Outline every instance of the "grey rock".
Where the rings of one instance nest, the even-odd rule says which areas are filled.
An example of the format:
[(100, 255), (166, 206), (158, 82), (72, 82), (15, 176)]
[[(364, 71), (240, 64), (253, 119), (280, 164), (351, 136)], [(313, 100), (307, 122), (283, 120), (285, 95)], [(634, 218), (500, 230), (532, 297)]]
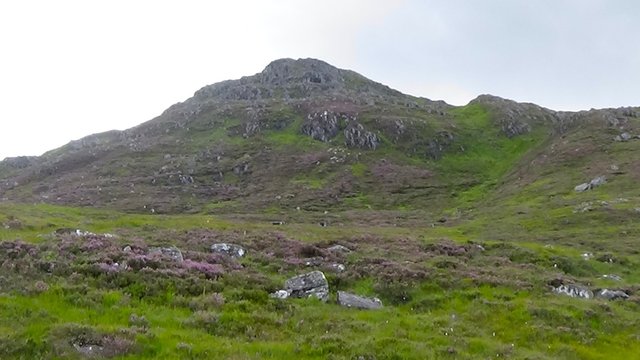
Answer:
[(337, 300), (340, 305), (351, 308), (366, 309), (378, 309), (383, 307), (382, 301), (377, 298), (370, 298), (364, 297), (341, 291), (338, 291)]
[(323, 259), (322, 257), (309, 257), (311, 258), (307, 258), (303, 259), (305, 265), (308, 266), (318, 266), (322, 265)]
[(338, 114), (327, 111), (316, 113), (307, 115), (307, 119), (300, 129), (301, 133), (309, 136), (316, 140), (327, 142), (336, 137), (340, 129), (340, 122), (351, 119), (351, 117), (345, 114)]
[(149, 255), (159, 255), (167, 257), (174, 261), (178, 262), (180, 263), (184, 261), (183, 255), (181, 251), (177, 247), (173, 246), (171, 247), (167, 247), (153, 248), (149, 250)]
[(325, 302), (328, 300), (329, 286), (325, 276), (321, 271), (314, 271), (312, 272), (296, 276), (285, 281), (285, 291), (289, 292), (291, 297), (298, 298), (304, 298), (315, 297)]
[(592, 189), (598, 186), (605, 184), (607, 181), (605, 176), (598, 176), (590, 181), (590, 186)]
[(614, 139), (616, 141), (621, 142), (625, 142), (633, 138), (634, 137), (630, 134), (626, 132), (616, 136)]
[(569, 284), (565, 285), (563, 284), (553, 288), (553, 291), (558, 294), (561, 294), (576, 298), (580, 298), (589, 299), (593, 298), (594, 296), (593, 292), (587, 288), (583, 286), (575, 284)]
[(290, 292), (286, 290), (279, 290), (275, 292), (270, 294), (271, 299), (272, 298), (281, 299), (285, 299), (289, 297), (290, 296)]
[(588, 183), (583, 183), (574, 187), (574, 190), (577, 192), (583, 192), (590, 189), (590, 184)]
[(613, 280), (616, 281), (622, 281), (622, 278), (620, 276), (613, 274), (606, 274), (601, 276), (603, 277), (601, 278)]
[(343, 264), (337, 263), (333, 263), (328, 266), (328, 269), (334, 272), (339, 273), (343, 272), (346, 270), (346, 266)]
[(597, 297), (602, 298), (609, 300), (621, 299), (625, 299), (629, 298), (629, 295), (623, 291), (619, 290), (600, 289), (596, 294)]
[(604, 176), (598, 176), (590, 181), (589, 183), (583, 183), (578, 185), (573, 188), (577, 192), (582, 192), (588, 190), (593, 189), (606, 183), (607, 181), (606, 177)]
[(246, 254), (246, 250), (242, 247), (238, 245), (230, 243), (217, 243), (210, 246), (212, 252), (224, 254), (233, 257), (242, 257)]
[(376, 134), (366, 130), (363, 125), (356, 123), (355, 124), (351, 124), (344, 130), (345, 140), (345, 145), (348, 147), (366, 149), (375, 150), (379, 145), (380, 141)]
[(336, 245), (335, 245), (328, 248), (326, 249), (330, 252), (335, 253), (347, 254), (352, 252), (352, 250), (342, 245), (338, 245), (340, 244)]

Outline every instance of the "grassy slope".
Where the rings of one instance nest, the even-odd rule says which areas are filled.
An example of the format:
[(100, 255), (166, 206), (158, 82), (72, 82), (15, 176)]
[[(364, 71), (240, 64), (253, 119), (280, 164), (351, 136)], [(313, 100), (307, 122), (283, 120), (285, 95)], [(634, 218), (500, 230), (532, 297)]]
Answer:
[[(408, 207), (399, 202), (396, 209), (376, 210), (377, 205), (393, 200), (367, 196), (379, 183), (369, 179), (379, 159), (366, 155), (345, 165), (353, 177), (361, 179), (361, 194), (348, 199), (329, 214), (280, 206), (254, 215), (134, 215), (112, 211), (40, 205), (0, 204), (0, 222), (17, 219), (21, 225), (14, 229), (0, 228), (0, 240), (22, 239), (47, 249), (46, 255), (65, 264), (80, 277), (11, 267), (13, 259), (3, 264), (2, 283), (7, 290), (0, 297), (0, 358), (32, 358), (73, 355), (69, 338), (76, 333), (126, 334), (137, 346), (123, 358), (257, 358), (351, 358), (402, 359), (446, 358), (583, 359), (634, 358), (640, 351), (638, 297), (626, 301), (578, 300), (552, 294), (545, 283), (558, 276), (596, 287), (625, 288), (637, 293), (640, 261), (636, 239), (640, 231), (634, 208), (639, 207), (632, 168), (639, 160), (635, 143), (612, 143), (609, 132), (591, 136), (593, 128), (574, 132), (566, 139), (549, 141), (541, 130), (511, 140), (497, 136), (486, 111), (476, 105), (458, 109), (454, 115), (469, 130), (460, 134), (464, 151), (452, 151), (440, 161), (427, 161), (389, 151), (384, 155), (404, 164), (431, 170), (434, 184), (448, 184), (451, 197), (413, 196)], [(243, 243), (250, 250), (241, 270), (230, 270), (215, 280), (197, 274), (186, 277), (109, 275), (93, 271), (87, 264), (100, 254), (85, 253), (71, 260), (50, 250), (60, 239), (45, 235), (62, 226), (118, 234), (117, 247), (139, 240), (151, 245), (177, 245), (191, 257), (208, 251), (198, 237)], [(309, 300), (276, 301), (266, 297), (288, 277), (309, 270), (308, 266), (287, 263), (287, 258), (265, 256), (259, 249), (310, 243), (321, 248), (338, 241), (357, 249), (343, 260), (349, 270), (342, 274), (327, 274), (333, 291), (344, 290), (381, 297), (387, 306), (381, 311), (356, 311)], [(308, 144), (294, 132), (267, 132), (257, 141), (294, 150), (311, 145), (325, 151), (331, 144)], [(303, 173), (291, 178), (291, 185), (320, 190), (332, 183), (331, 172), (317, 168), (311, 177)], [(600, 174), (615, 162), (624, 173), (610, 176), (609, 183), (586, 193), (573, 193), (573, 186)], [(577, 156), (574, 148), (589, 138), (601, 147)], [(614, 263), (582, 259), (584, 252), (615, 257)], [(147, 317), (148, 325), (142, 331), (130, 319), (131, 314)], [(432, 226), (439, 213), (448, 215), (449, 222)], [(624, 279), (620, 282), (600, 278), (604, 274), (618, 274)], [(274, 228), (269, 219), (287, 219), (287, 225)], [(592, 211), (573, 212), (584, 203), (592, 203)], [(318, 228), (317, 222), (328, 218), (334, 227)], [(221, 293), (225, 303), (211, 301), (211, 293)], [(37, 280), (46, 282), (48, 290), (35, 290)], [(450, 248), (465, 247), (464, 254), (446, 252)], [(558, 153), (545, 153), (553, 141)], [(480, 243), (486, 251), (473, 250)]]

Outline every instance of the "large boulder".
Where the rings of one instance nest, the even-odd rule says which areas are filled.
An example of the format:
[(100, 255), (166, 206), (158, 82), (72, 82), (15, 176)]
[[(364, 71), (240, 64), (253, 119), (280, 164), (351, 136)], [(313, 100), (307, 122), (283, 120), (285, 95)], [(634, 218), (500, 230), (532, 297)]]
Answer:
[(378, 309), (383, 307), (382, 301), (377, 298), (370, 298), (364, 297), (341, 291), (338, 291), (337, 300), (340, 305), (351, 308), (366, 309)]
[(242, 257), (246, 254), (246, 250), (242, 247), (238, 245), (229, 243), (219, 243), (213, 244), (210, 248), (212, 252), (224, 254), (233, 257)]
[(556, 293), (565, 295), (576, 298), (581, 298), (590, 299), (594, 297), (593, 292), (587, 288), (583, 286), (575, 284), (569, 284), (565, 285), (563, 284), (556, 287), (554, 287), (553, 290)]
[(288, 292), (290, 297), (299, 298), (304, 298), (315, 297), (323, 301), (328, 301), (329, 287), (325, 274), (320, 271), (314, 271), (312, 272), (296, 276), (286, 280), (284, 290)]

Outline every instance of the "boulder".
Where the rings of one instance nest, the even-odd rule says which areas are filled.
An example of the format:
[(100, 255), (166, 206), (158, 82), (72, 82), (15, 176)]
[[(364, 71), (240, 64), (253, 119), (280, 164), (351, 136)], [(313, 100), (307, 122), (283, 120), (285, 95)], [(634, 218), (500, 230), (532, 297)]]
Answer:
[(155, 255), (159, 255), (170, 258), (172, 260), (180, 263), (184, 261), (183, 255), (181, 251), (177, 247), (173, 246), (171, 247), (167, 247), (153, 248), (149, 250), (149, 255), (153, 256)]
[(329, 286), (325, 276), (321, 271), (314, 271), (312, 272), (296, 276), (285, 281), (284, 291), (288, 292), (290, 297), (299, 298), (304, 298), (315, 297), (325, 302), (328, 300)]
[(224, 254), (233, 257), (242, 257), (246, 254), (246, 250), (242, 247), (238, 245), (230, 243), (218, 243), (211, 245), (211, 252)]
[(597, 297), (602, 298), (609, 300), (621, 299), (625, 299), (629, 298), (629, 295), (623, 291), (619, 290), (600, 289), (596, 294)]
[(347, 254), (352, 252), (352, 250), (342, 245), (338, 245), (340, 244), (332, 246), (326, 249), (329, 250), (327, 251), (334, 253)]
[(590, 187), (589, 183), (583, 183), (574, 187), (574, 190), (577, 192), (583, 192), (589, 189), (590, 189)]
[(565, 285), (563, 284), (553, 288), (553, 291), (556, 293), (565, 295), (576, 298), (581, 298), (590, 299), (594, 297), (593, 292), (587, 288), (583, 286), (575, 284), (569, 284)]
[(370, 298), (364, 297), (341, 291), (338, 291), (337, 300), (340, 305), (351, 308), (366, 309), (378, 309), (383, 307), (382, 301), (377, 298)]
[(595, 188), (596, 187), (602, 185), (606, 183), (606, 177), (604, 176), (599, 176), (591, 180), (589, 184), (591, 189)]

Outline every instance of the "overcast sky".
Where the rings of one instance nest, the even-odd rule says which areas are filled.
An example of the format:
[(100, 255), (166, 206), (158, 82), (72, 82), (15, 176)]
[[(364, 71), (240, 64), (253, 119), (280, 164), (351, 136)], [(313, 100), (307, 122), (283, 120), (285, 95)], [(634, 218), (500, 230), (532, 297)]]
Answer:
[(259, 72), (273, 59), (310, 57), (322, 59), (336, 66), (351, 69), (406, 93), (463, 105), (481, 93), (488, 93), (520, 101), (534, 102), (553, 109), (567, 110), (640, 105), (640, 1), (632, 0), (404, 0), (160, 1), (21, 0), (0, 2), (0, 156), (37, 155), (89, 134), (114, 129), (125, 129), (155, 117), (172, 104), (184, 100), (205, 85)]

